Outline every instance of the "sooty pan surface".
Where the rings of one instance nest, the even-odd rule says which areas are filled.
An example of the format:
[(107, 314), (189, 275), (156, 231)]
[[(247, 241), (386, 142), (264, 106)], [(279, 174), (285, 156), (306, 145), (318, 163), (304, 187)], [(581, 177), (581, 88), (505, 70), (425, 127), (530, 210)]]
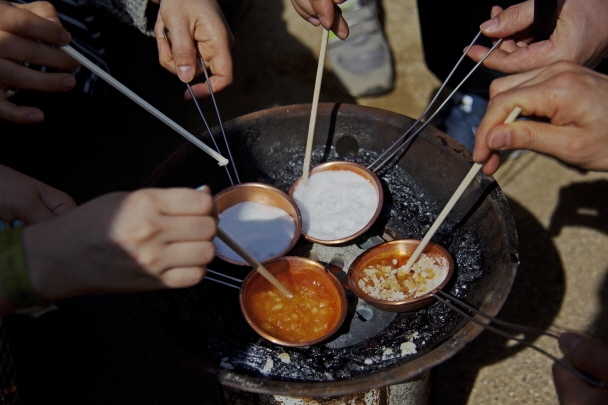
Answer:
[[(240, 389), (262, 393), (290, 395), (341, 395), (402, 382), (449, 358), (481, 332), (481, 327), (466, 321), (439, 302), (414, 312), (388, 315), (376, 309), (372, 316), (383, 320), (382, 328), (366, 332), (366, 319), (356, 323), (356, 298), (350, 295), (351, 309), (343, 328), (329, 341), (306, 348), (286, 348), (265, 341), (247, 325), (240, 311), (237, 290), (208, 281), (204, 281), (195, 287), (154, 293), (152, 299), (161, 302), (178, 321), (199, 368), (216, 375), (221, 383)], [(510, 289), (517, 266), (517, 237), (514, 223), (505, 198), (493, 178), (479, 174), (432, 240), (445, 246), (455, 258), (455, 276), (447, 291), (494, 316), (499, 311)], [(385, 197), (381, 215), (369, 232), (350, 244), (359, 249), (372, 236), (399, 238), (422, 238), (471, 166), (470, 155), (460, 145), (436, 129), (427, 127), (415, 140), (396, 164), (387, 165), (377, 172), (383, 184)], [(310, 105), (277, 108), (241, 117), (224, 124), (241, 180), (267, 183), (286, 191), (302, 172)], [(321, 104), (317, 120), (311, 165), (332, 160), (349, 160), (368, 165), (415, 121), (394, 113), (362, 106)], [(160, 187), (209, 185), (214, 193), (230, 185), (225, 170), (189, 143), (176, 151), (152, 175), (146, 185)], [(208, 267), (243, 279), (251, 268), (231, 265), (216, 258)], [(351, 328), (363, 328), (362, 335), (351, 344), (340, 338), (354, 332)], [(339, 140), (355, 146), (345, 155), (339, 155), (335, 145)], [(295, 255), (314, 249), (303, 238), (294, 249)], [(414, 342), (415, 352), (400, 350), (404, 342)], [(353, 246), (345, 245), (337, 248), (346, 251)]]

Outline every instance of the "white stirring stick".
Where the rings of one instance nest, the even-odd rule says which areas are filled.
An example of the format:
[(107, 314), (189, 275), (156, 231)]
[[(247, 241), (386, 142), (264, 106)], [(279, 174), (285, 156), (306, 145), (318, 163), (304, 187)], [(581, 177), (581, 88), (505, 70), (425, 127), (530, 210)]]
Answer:
[(260, 263), (246, 251), (233, 239), (220, 228), (218, 226), (217, 231), (217, 237), (221, 240), (240, 256), (265, 278), (289, 298), (293, 297), (293, 294)]
[(147, 102), (133, 92), (91, 61), (70, 46), (62, 46), (61, 48), (72, 57), (132, 100), (180, 134), (212, 157), (218, 161), (219, 166), (224, 166), (228, 164), (228, 160), (205, 144)]
[(311, 158), (312, 146), (314, 132), (317, 114), (319, 96), (324, 66), (325, 57), (328, 39), (329, 31), (324, 28), (322, 38), (318, 64), (311, 111), (305, 155), (303, 167), (303, 172), (302, 181), (304, 185), (308, 184), (309, 167)]
[[(443, 222), (448, 214), (474, 178), (481, 168), (483, 164), (475, 163), (471, 168), (454, 193), (431, 227), (418, 246), (408, 261), (405, 266), (405, 272), (409, 272), (411, 268), (418, 259), (420, 255), (425, 248), (432, 237)], [(503, 123), (506, 124), (513, 122), (522, 111), (521, 107), (515, 107)]]

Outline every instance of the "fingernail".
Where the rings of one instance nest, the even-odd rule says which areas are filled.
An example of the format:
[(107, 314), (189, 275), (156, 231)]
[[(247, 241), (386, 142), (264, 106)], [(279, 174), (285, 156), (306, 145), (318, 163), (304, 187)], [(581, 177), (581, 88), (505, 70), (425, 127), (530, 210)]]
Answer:
[(69, 90), (73, 88), (76, 84), (76, 80), (74, 76), (66, 76), (62, 81), (62, 89), (65, 90)]
[(480, 29), (485, 32), (490, 33), (491, 33), (497, 29), (498, 25), (498, 21), (495, 17), (491, 19), (486, 21), (480, 25)]
[(43, 114), (40, 112), (34, 112), (36, 113), (31, 113), (27, 116), (27, 120), (31, 122), (38, 122), (43, 120)]
[(160, 10), (157, 14), (157, 21), (161, 19), (161, 15)]
[(60, 23), (60, 20), (56, 17), (50, 17), (46, 18), (46, 19), (53, 22)]
[(499, 132), (490, 136), (489, 142), (488, 143), (490, 148), (494, 150), (503, 150), (507, 148), (509, 144), (510, 138), (510, 134), (506, 132)]
[(559, 339), (559, 346), (562, 351), (572, 351), (582, 343), (583, 343), (584, 339), (581, 335), (574, 333), (568, 332), (561, 335)]
[(313, 17), (309, 17), (307, 21), (313, 25), (316, 26), (318, 26), (320, 23), (319, 19)]
[(324, 16), (320, 15), (319, 14), (319, 19), (321, 23), (321, 24), (324, 28), (329, 30), (331, 26), (331, 25)]
[(339, 30), (337, 34), (337, 35), (340, 39), (345, 40), (347, 37), (347, 32), (343, 30)]
[(208, 185), (203, 185), (199, 187), (195, 190), (200, 191), (206, 191), (210, 188), (209, 187)]
[(192, 80), (193, 76), (193, 70), (191, 66), (179, 66), (178, 69), (178, 75), (180, 79), (181, 80), (186, 83), (190, 82)]
[(476, 162), (480, 163), (478, 159), (479, 159), (479, 153), (476, 153), (475, 148), (472, 155), (472, 158), (475, 163)]

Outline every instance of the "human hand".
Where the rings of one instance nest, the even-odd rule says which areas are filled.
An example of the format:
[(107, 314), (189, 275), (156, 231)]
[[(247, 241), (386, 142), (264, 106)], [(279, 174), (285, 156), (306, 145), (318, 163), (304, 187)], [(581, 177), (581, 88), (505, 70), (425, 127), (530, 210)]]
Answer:
[[(234, 37), (216, 0), (163, 0), (160, 5), (159, 15), (154, 29), (159, 51), (159, 60), (161, 65), (172, 73), (177, 74), (180, 80), (185, 83), (191, 82), (194, 77), (202, 73), (202, 68), (198, 62), (197, 50), (211, 73), (209, 80), (214, 92), (220, 91), (232, 83), (233, 77), (232, 57), (230, 51), (234, 43)], [(204, 97), (210, 94), (207, 83), (201, 83), (190, 86), (196, 97)], [(168, 40), (164, 38), (163, 31), (166, 26)], [(190, 99), (192, 95), (186, 90), (185, 98)]]
[[(503, 43), (488, 56), (483, 63), (486, 67), (508, 73), (518, 73), (541, 67), (560, 60), (570, 61), (591, 68), (596, 67), (608, 53), (608, 26), (604, 18), (608, 13), (608, 2), (601, 0), (567, 0), (561, 1), (556, 28), (549, 39), (532, 43), (532, 26), (534, 19), (534, 0), (528, 0), (503, 10), (497, 6), (492, 7), (491, 19), (481, 24), (480, 29), (485, 36), (496, 39), (504, 38)], [(467, 55), (476, 62), (480, 61), (489, 49), (480, 45), (473, 45)]]
[(349, 27), (342, 15), (342, 11), (338, 5), (343, 3), (348, 0), (291, 0), (293, 6), (297, 13), (304, 19), (315, 26), (322, 25), (325, 29), (330, 30), (338, 37), (343, 40), (347, 39), (349, 32)]
[(552, 369), (555, 387), (561, 405), (599, 405), (608, 403), (608, 349), (607, 345), (594, 339), (573, 333), (563, 333), (559, 338), (559, 346), (567, 361), (578, 370), (589, 375), (594, 379), (604, 384), (604, 387), (594, 387), (557, 363), (553, 365)]
[[(526, 149), (554, 156), (562, 161), (588, 170), (599, 171), (608, 171), (608, 155), (604, 152), (608, 146), (608, 76), (599, 73), (570, 62), (557, 62), (549, 66), (524, 73), (508, 76), (494, 80), (490, 87), (490, 100), (486, 113), (477, 129), (473, 160), (484, 165), (483, 169), (486, 174), (494, 174), (500, 165), (499, 150)], [(542, 122), (536, 119), (520, 120), (504, 125), (504, 120), (515, 107), (522, 107), (522, 116), (545, 117), (548, 121)]]
[[(14, 88), (50, 92), (63, 92), (72, 89), (76, 83), (74, 76), (68, 72), (76, 70), (80, 65), (63, 51), (55, 47), (70, 44), (71, 35), (61, 26), (54, 7), (49, 3), (41, 1), (23, 5), (0, 0), (0, 119), (22, 124), (35, 123), (44, 120), (44, 114), (39, 108), (15, 105), (9, 101), (6, 92), (10, 87)], [(61, 71), (57, 73), (42, 72), (23, 65), (24, 64), (39, 65)]]
[(76, 204), (72, 198), (65, 193), (28, 176), (18, 172), (6, 166), (0, 165), (0, 220), (4, 221), (9, 224), (16, 220), (20, 220), (26, 225), (36, 223), (50, 219), (63, 214), (76, 207)]
[(206, 265), (215, 257), (215, 249), (212, 241), (217, 229), (217, 215), (214, 202), (208, 188), (199, 191), (183, 188), (143, 189), (132, 192), (115, 192), (98, 197), (59, 217), (26, 227), (23, 232), (23, 242), (32, 286), (42, 300), (50, 301), (85, 294), (136, 292), (166, 288), (178, 288), (191, 286), (201, 281), (205, 275)]

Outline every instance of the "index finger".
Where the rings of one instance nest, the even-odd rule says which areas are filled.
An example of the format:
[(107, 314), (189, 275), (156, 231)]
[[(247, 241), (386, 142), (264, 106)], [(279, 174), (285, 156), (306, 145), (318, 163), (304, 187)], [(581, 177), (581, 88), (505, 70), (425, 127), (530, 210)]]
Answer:
[[(15, 5), (5, 2), (0, 2), (0, 29), (21, 36), (42, 41), (51, 44), (59, 46), (68, 45), (71, 41), (71, 34), (58, 23), (42, 17), (29, 10), (23, 5)], [(36, 4), (37, 12), (43, 15), (55, 15), (55, 19), (59, 21), (55, 13), (46, 9), (53, 6), (48, 3), (40, 2), (44, 4)]]
[(195, 76), (196, 68), (196, 50), (194, 45), (194, 41), (187, 26), (183, 26), (183, 24), (173, 24), (170, 28), (171, 21), (165, 21), (168, 38), (170, 42), (170, 46), (177, 75), (182, 82), (187, 83), (191, 82)]
[(149, 192), (153, 194), (156, 198), (158, 208), (162, 215), (204, 215), (213, 216), (215, 213), (215, 204), (210, 192), (200, 191), (187, 188), (171, 188), (167, 189), (149, 189)]

